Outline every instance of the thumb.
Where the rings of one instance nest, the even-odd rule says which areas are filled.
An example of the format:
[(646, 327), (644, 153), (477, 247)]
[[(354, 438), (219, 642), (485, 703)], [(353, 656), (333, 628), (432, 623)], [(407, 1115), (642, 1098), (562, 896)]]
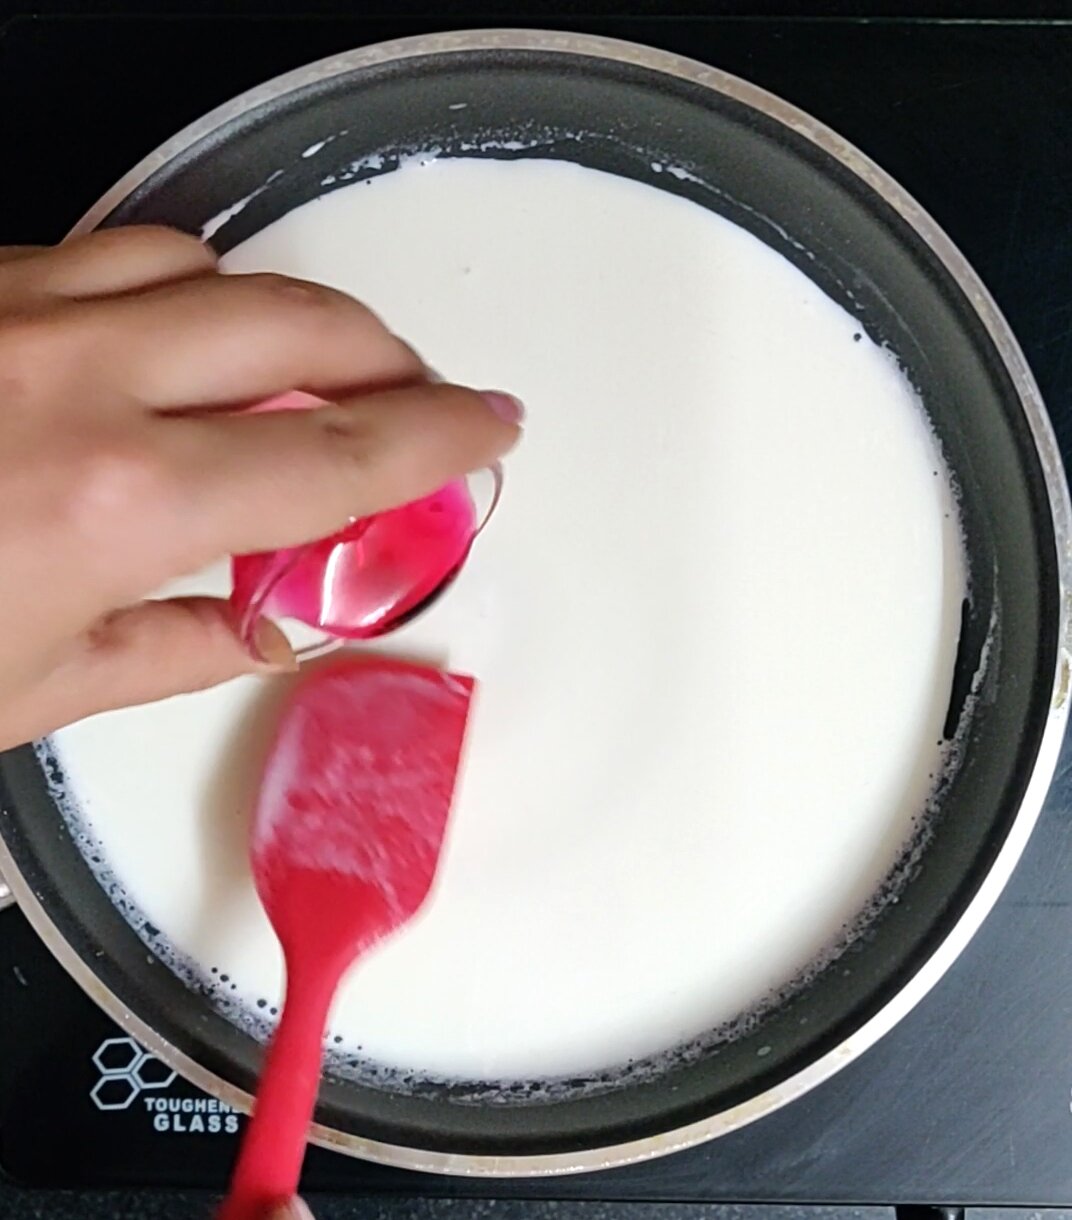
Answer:
[(264, 1220), (314, 1220), (311, 1211), (301, 1198), (294, 1197), (289, 1203), (278, 1206), (265, 1215)]
[(143, 602), (105, 616), (76, 641), (60, 662), (19, 701), (17, 722), (22, 741), (99, 712), (205, 689), (244, 674), (292, 671), (298, 667), (292, 650), (281, 630), (265, 618), (257, 625), (255, 642), (260, 658), (252, 656), (238, 636), (232, 609), (225, 600), (202, 597)]
[(144, 703), (172, 695), (206, 689), (245, 673), (291, 671), (297, 666), (292, 649), (280, 629), (265, 618), (257, 624), (254, 643), (257, 655), (252, 655), (238, 635), (235, 614), (227, 601), (206, 596), (144, 602), (108, 615), (88, 632), (76, 661), (86, 699), (99, 705), (94, 710)]

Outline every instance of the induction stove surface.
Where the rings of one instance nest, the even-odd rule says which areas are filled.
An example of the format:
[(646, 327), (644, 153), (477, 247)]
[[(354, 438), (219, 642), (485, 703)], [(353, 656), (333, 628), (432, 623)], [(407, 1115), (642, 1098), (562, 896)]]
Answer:
[[(314, 1149), (308, 1159), (305, 1189), (377, 1194), (556, 1199), (983, 1205), (1072, 1207), (1072, 750), (1066, 747), (1037, 829), (1003, 897), (962, 957), (928, 997), (883, 1040), (827, 1083), (777, 1113), (715, 1142), (659, 1161), (597, 1175), (516, 1183), (414, 1176)], [(1024, 348), (1047, 403), (1067, 463), (1072, 451), (1072, 144), (1066, 128), (1072, 102), (1072, 23), (617, 17), (567, 20), (542, 13), (507, 24), (581, 29), (670, 49), (744, 76), (807, 110), (853, 141), (901, 182), (943, 225), (987, 283)], [(439, 28), (504, 24), (473, 13), (432, 20), (384, 18), (16, 17), (0, 28), (0, 132), (5, 188), (0, 197), (0, 242), (54, 242), (119, 175), (182, 125), (253, 84), (314, 59), (363, 44)], [(222, 1187), (244, 1119), (185, 1083), (110, 1022), (64, 974), (15, 909), (0, 914), (0, 1168), (15, 1181), (44, 1186)]]

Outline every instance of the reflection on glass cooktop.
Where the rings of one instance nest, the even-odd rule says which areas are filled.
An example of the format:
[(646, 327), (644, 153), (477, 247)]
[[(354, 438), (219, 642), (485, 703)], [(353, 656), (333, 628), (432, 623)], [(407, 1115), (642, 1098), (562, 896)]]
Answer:
[[(958, 965), (893, 1033), (830, 1082), (780, 1112), (713, 1144), (654, 1163), (598, 1176), (520, 1183), (418, 1178), (314, 1150), (308, 1163), (308, 1188), (417, 1195), (634, 1200), (1072, 1205), (1072, 754), (1066, 753), (1044, 815), (1006, 894)], [(894, 175), (931, 211), (979, 270), (1018, 334), (1043, 390), (1067, 458), (1072, 449), (1072, 106), (1072, 26), (1065, 24), (812, 21), (679, 18), (552, 19), (511, 23), (569, 26), (663, 47), (729, 69), (784, 96), (845, 134)], [(277, 73), (352, 46), (443, 26), (414, 18), (51, 18), (13, 20), (0, 32), (0, 103), (4, 190), (0, 196), (0, 242), (54, 241), (111, 182), (164, 138), (217, 103)], [(16, 911), (0, 916), (0, 1164), (14, 1179), (43, 1185), (221, 1185), (242, 1120), (176, 1079), (110, 1024), (60, 971)], [(490, 24), (454, 14), (450, 25)]]

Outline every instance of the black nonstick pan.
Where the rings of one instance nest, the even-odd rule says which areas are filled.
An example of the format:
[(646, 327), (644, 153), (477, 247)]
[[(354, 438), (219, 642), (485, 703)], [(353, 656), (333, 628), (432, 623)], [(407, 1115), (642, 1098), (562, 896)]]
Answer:
[[(325, 1074), (314, 1138), (329, 1148), (401, 1166), (448, 1173), (523, 1175), (590, 1170), (652, 1157), (722, 1134), (790, 1102), (860, 1054), (908, 1011), (947, 969), (992, 905), (1026, 842), (1051, 776), (1064, 726), (1068, 680), (1069, 497), (1050, 425), (1020, 350), (984, 287), (943, 233), (900, 187), (844, 140), (786, 103), (716, 69), (644, 48), (595, 38), (539, 32), (489, 31), (424, 37), (355, 51), (281, 77), (220, 108), (150, 155), (94, 207), (79, 228), (159, 221), (199, 234), (207, 226), (223, 252), (297, 205), (359, 176), (388, 172), (402, 155), (434, 149), (441, 156), (548, 157), (580, 162), (683, 195), (745, 227), (797, 265), (898, 357), (923, 399), (959, 488), (971, 577), (946, 733), (960, 741), (959, 761), (948, 778), (915, 858), (905, 862), (899, 891), (835, 962), (730, 1036), (689, 1047), (661, 1072), (622, 1071), (536, 1098), (530, 1091), (414, 1083), (402, 1091)], [(160, 1058), (225, 1101), (247, 1109), (262, 1048), (161, 963), (95, 881), (51, 798), (38, 755), (28, 746), (0, 757), (0, 869), (24, 912), (62, 963), (104, 1008)]]

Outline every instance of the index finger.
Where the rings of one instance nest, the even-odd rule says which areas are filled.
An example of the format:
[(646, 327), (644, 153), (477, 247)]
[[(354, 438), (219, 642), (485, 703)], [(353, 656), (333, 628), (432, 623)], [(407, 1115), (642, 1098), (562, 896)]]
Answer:
[(183, 530), (175, 542), (194, 549), (176, 558), (193, 565), (211, 562), (223, 554), (265, 550), (299, 544), (331, 534), (351, 519), (398, 506), (432, 492), (452, 480), (493, 463), (518, 440), (522, 408), (511, 395), (425, 382), (312, 410), (160, 420), (159, 435), (166, 461), (180, 490)]
[(160, 411), (240, 404), (294, 389), (333, 393), (400, 383), (423, 376), (423, 364), (408, 345), (392, 334), (373, 312), (352, 297), (321, 285), (270, 274), (209, 275), (129, 295), (98, 300), (70, 308), (64, 315), (63, 339), (91, 359), (99, 375), (93, 386), (94, 394)]
[(42, 304), (52, 298), (89, 299), (138, 290), (154, 285), (207, 274), (215, 270), (216, 258), (212, 250), (197, 239), (179, 231), (159, 226), (135, 226), (95, 231), (69, 239), (54, 247), (0, 247), (0, 265), (4, 266), (0, 284), (5, 303)]

